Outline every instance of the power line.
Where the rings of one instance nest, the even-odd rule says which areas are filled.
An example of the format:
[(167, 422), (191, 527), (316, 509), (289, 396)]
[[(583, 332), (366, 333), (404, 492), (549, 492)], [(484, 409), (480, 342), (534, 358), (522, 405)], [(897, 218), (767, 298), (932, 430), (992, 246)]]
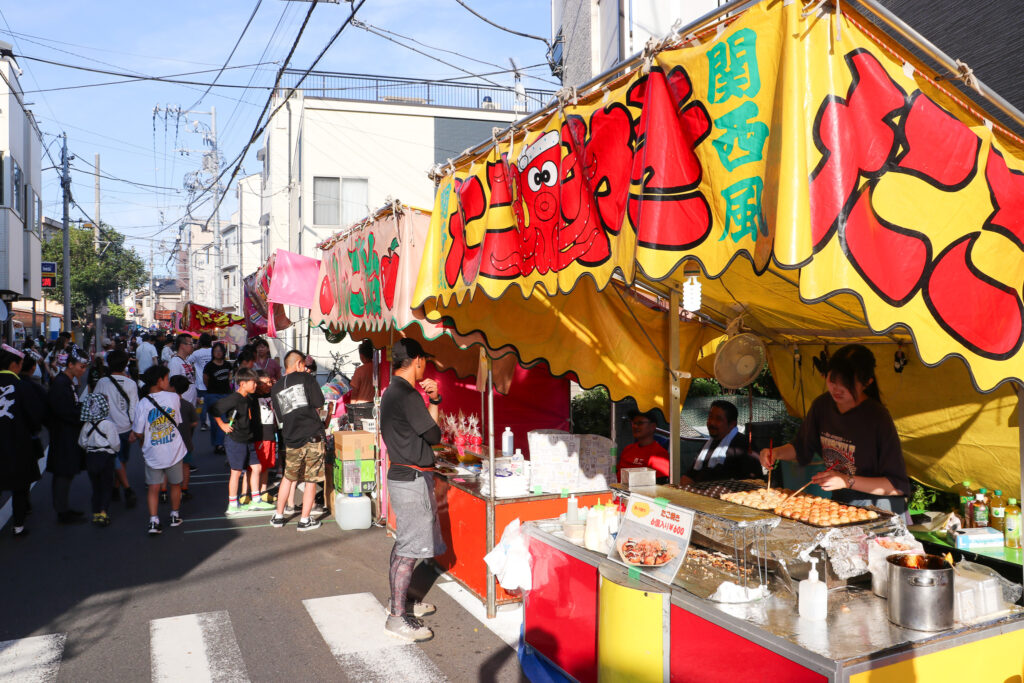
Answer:
[(543, 43), (550, 49), (551, 45), (547, 39), (537, 36), (517, 31), (501, 25), (485, 17), (473, 9), (462, 0), (454, 0), (472, 14), (486, 23), (498, 29), (517, 36), (539, 41)]
[[(182, 188), (178, 188), (142, 183), (110, 175), (100, 170), (98, 175), (103, 178), (128, 184), (143, 188), (147, 188), (165, 190), (180, 192)], [(96, 175), (98, 173), (94, 170), (90, 171), (80, 168), (70, 167), (74, 170), (92, 175)], [(76, 158), (94, 169), (95, 165), (82, 158)]]
[[(0, 33), (4, 33), (15, 37), (19, 37), (29, 42), (53, 49), (52, 45), (44, 45), (29, 39), (35, 39), (51, 43), (100, 52), (164, 61), (204, 66), (217, 67), (216, 63), (197, 62), (173, 58), (126, 52), (87, 45), (74, 43), (21, 32), (15, 32), (8, 26), (8, 30), (0, 29)], [(98, 61), (82, 55), (75, 55), (91, 61)]]
[[(264, 115), (270, 108), (282, 77), (315, 8), (318, 0), (313, 0), (309, 11), (306, 16), (295, 40), (279, 71), (273, 87), (261, 114), (257, 119), (257, 125), (242, 151), (233, 162), (234, 168), (225, 186), (229, 187), (239, 172), (246, 153), (264, 131), (269, 123), (301, 85), (309, 74), (315, 67), (347, 26), (351, 23), (359, 9), (365, 4), (366, 0), (359, 0), (359, 5), (353, 5), (349, 15), (298, 80), (267, 118), (266, 122), (261, 123)], [(215, 215), (224, 199), (227, 193), (220, 195), (211, 214)], [(212, 186), (216, 186), (225, 173), (223, 171), (214, 182)], [(209, 191), (208, 187), (204, 193)]]
[[(225, 84), (178, 79), (182, 76), (196, 75), (218, 71), (218, 69), (211, 69), (179, 73), (162, 76), (143, 75), (114, 71), (64, 63), (48, 59), (21, 54), (15, 54), (11, 51), (3, 50), (0, 54), (5, 54), (20, 59), (25, 59), (65, 68), (119, 77), (125, 80), (46, 89), (39, 89), (26, 92), (43, 92), (109, 85), (139, 81), (154, 81), (185, 85), (202, 86), (225, 88), (247, 89), (253, 87), (237, 84)], [(241, 69), (265, 66), (270, 63), (260, 63), (225, 67), (221, 69)]]
[(197, 100), (187, 109), (193, 109), (200, 104), (203, 99), (209, 94), (210, 90), (217, 82), (219, 78), (227, 68), (236, 51), (255, 17), (262, 3), (262, 0), (257, 0), (256, 4), (226, 60), (211, 83)]

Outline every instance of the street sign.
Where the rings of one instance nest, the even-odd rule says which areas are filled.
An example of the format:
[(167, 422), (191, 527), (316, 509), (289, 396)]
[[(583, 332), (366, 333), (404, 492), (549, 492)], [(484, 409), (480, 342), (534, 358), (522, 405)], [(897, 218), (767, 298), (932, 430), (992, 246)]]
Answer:
[(128, 311), (130, 315), (134, 315), (138, 312), (137, 311), (136, 307), (132, 306), (133, 307), (129, 307)]
[(56, 286), (56, 262), (41, 262), (41, 286), (44, 288), (51, 288)]

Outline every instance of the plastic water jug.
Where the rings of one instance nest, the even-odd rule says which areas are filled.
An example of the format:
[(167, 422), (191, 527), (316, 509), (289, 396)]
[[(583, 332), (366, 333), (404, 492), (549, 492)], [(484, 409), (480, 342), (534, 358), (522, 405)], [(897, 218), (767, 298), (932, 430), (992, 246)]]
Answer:
[(366, 529), (370, 528), (372, 522), (371, 503), (370, 498), (362, 494), (349, 494), (337, 493), (335, 497), (335, 505), (334, 514), (340, 529), (347, 530)]

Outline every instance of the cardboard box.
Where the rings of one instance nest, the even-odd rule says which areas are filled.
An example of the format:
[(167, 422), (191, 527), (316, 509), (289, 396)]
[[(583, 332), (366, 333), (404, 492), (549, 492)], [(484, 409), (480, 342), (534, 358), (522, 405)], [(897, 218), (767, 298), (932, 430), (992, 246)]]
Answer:
[(334, 490), (347, 494), (352, 493), (365, 493), (374, 491), (376, 487), (376, 460), (348, 460), (339, 462), (334, 471)]
[(335, 455), (338, 460), (346, 461), (365, 460), (372, 460), (376, 458), (376, 436), (373, 432), (361, 431), (339, 431), (334, 433)]
[(656, 472), (652, 468), (640, 467), (636, 468), (625, 468), (620, 470), (621, 482), (630, 490), (641, 487), (656, 486)]

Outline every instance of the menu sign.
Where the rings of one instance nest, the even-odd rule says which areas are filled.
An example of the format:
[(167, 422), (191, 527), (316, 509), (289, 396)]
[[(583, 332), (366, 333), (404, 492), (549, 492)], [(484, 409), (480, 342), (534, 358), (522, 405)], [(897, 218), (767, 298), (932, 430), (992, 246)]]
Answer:
[(609, 551), (608, 558), (632, 568), (660, 582), (668, 584), (673, 581), (685, 557), (691, 537), (694, 515), (692, 510), (672, 505), (663, 499), (654, 499), (632, 493), (613, 548)]

